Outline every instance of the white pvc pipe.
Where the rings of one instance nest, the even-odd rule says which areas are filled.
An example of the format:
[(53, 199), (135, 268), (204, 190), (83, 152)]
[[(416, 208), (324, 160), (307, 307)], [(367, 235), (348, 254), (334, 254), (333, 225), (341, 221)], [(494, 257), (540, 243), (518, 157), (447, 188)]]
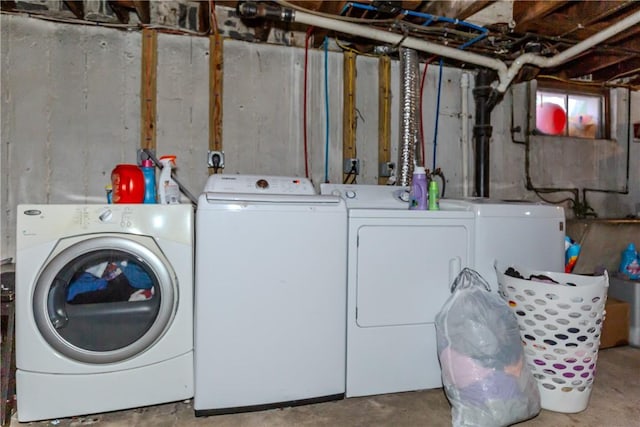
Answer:
[(531, 64), (543, 68), (550, 68), (561, 64), (603, 41), (636, 24), (640, 23), (640, 12), (636, 12), (589, 38), (554, 56), (549, 58), (530, 53), (524, 54), (517, 58), (509, 67), (502, 61), (471, 52), (441, 45), (417, 38), (379, 29), (372, 27), (295, 10), (292, 21), (335, 31), (358, 36), (390, 44), (409, 48), (441, 56), (455, 59), (497, 71), (499, 82), (496, 88), (499, 92), (504, 93), (523, 66), (527, 64)]
[(375, 28), (368, 26), (308, 13), (295, 9), (293, 21), (299, 23), (310, 25), (358, 36), (387, 43), (391, 45), (395, 45), (435, 54), (435, 55), (458, 59), (462, 61), (474, 64), (501, 72), (506, 74), (507, 68), (505, 64), (499, 60), (481, 55), (475, 53), (441, 45), (417, 38)]
[(469, 163), (468, 159), (469, 155), (469, 145), (468, 138), (469, 132), (468, 109), (468, 99), (469, 77), (468, 73), (463, 72), (461, 76), (460, 86), (461, 88), (461, 117), (462, 121), (461, 138), (461, 148), (462, 170), (463, 193), (463, 197), (468, 197), (469, 193), (469, 188), (468, 167)]
[(516, 76), (522, 67), (527, 64), (531, 64), (543, 68), (549, 68), (557, 66), (565, 62), (573, 57), (606, 40), (624, 30), (636, 24), (640, 23), (640, 12), (636, 12), (594, 35), (552, 57), (543, 57), (530, 53), (524, 54), (517, 58), (509, 68), (505, 76), (500, 76), (500, 82), (497, 90), (504, 93), (507, 89), (511, 82)]

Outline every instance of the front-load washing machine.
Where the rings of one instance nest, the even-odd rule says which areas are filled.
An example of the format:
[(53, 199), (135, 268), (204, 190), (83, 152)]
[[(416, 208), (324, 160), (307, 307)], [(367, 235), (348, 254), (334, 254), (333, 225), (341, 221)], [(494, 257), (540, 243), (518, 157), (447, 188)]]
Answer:
[(110, 205), (19, 205), (17, 216), (16, 292), (16, 371), (18, 421), (29, 421), (103, 412), (180, 400), (193, 397), (193, 209), (191, 205), (144, 205), (114, 204)]

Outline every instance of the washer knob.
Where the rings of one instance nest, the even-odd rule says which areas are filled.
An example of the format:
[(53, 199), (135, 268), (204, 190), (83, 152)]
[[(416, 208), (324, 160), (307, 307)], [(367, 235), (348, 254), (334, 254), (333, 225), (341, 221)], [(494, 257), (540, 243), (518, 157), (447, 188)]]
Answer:
[(267, 189), (269, 186), (269, 184), (267, 180), (263, 179), (259, 179), (256, 183), (256, 187), (260, 189)]
[(338, 197), (342, 196), (342, 194), (340, 190), (336, 189), (334, 189), (331, 194)]
[(352, 190), (349, 190), (345, 191), (345, 196), (350, 199), (352, 199), (356, 197), (356, 192)]

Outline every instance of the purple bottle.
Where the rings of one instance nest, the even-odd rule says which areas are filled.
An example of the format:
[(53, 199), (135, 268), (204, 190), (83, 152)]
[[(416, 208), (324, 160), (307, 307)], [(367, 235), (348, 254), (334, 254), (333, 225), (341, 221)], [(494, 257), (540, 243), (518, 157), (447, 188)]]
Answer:
[(428, 202), (428, 193), (426, 172), (423, 166), (416, 166), (413, 173), (412, 182), (409, 199), (409, 210), (427, 210)]

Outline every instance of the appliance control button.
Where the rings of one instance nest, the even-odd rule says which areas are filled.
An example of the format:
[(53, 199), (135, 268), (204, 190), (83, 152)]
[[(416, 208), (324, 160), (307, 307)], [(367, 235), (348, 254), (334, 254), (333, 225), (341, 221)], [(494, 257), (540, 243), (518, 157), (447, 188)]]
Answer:
[(346, 192), (345, 190), (345, 196), (348, 198), (352, 199), (356, 197), (356, 192), (351, 190), (347, 190)]
[(111, 221), (113, 217), (113, 212), (109, 209), (105, 209), (99, 216), (99, 220), (102, 222), (109, 222)]
[(267, 180), (263, 179), (258, 179), (260, 180), (256, 181), (256, 187), (260, 189), (267, 189), (269, 186), (269, 184)]
[(336, 196), (341, 197), (342, 195), (341, 191), (337, 189), (334, 189), (331, 194), (334, 196)]

